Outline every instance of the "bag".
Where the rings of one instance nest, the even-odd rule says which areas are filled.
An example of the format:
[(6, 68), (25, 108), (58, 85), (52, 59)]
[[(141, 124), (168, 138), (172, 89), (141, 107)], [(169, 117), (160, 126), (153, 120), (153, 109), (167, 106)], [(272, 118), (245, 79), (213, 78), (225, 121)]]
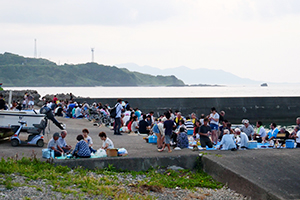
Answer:
[(116, 109), (118, 105), (118, 104), (113, 108), (112, 108), (110, 112), (110, 116), (111, 118), (115, 118), (116, 116)]
[(159, 134), (160, 132), (160, 131), (157, 124), (156, 123), (153, 127), (152, 131), (154, 132), (152, 133), (156, 133)]
[(46, 148), (48, 149), (42, 149), (42, 157), (48, 159), (52, 157), (53, 159), (54, 157), (54, 151), (50, 149)]
[(107, 157), (107, 154), (105, 150), (100, 148), (100, 150), (99, 148), (95, 154), (95, 156), (100, 157)]

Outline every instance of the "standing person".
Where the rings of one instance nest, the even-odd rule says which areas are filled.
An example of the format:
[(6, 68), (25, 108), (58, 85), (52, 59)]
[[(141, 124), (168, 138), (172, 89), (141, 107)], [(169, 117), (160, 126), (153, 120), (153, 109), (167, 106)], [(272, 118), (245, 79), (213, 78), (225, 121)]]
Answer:
[(170, 114), (168, 111), (165, 116), (166, 116), (167, 120), (165, 121), (164, 122), (165, 134), (165, 138), (164, 140), (165, 142), (162, 148), (163, 149), (158, 149), (159, 152), (165, 151), (164, 150), (167, 145), (168, 151), (170, 153), (173, 151), (170, 148), (170, 140), (172, 133), (174, 125), (174, 124), (173, 120), (170, 120)]
[(246, 133), (246, 136), (247, 134), (249, 140), (251, 140), (253, 135), (254, 135), (254, 131), (253, 127), (249, 124), (249, 120), (247, 119), (243, 119), (242, 121), (243, 125), (241, 129), (242, 132)]
[(0, 110), (5, 110), (6, 108), (6, 104), (3, 98), (3, 96), (4, 95), (0, 94)]
[(199, 131), (201, 147), (204, 148), (207, 146), (210, 148), (214, 147), (212, 145), (211, 139), (210, 141), (209, 135), (211, 132), (211, 128), (208, 124), (208, 120), (209, 121), (206, 117), (203, 121), (204, 124), (200, 127)]
[(27, 97), (28, 95), (28, 108), (31, 109), (29, 108), (33, 109), (34, 105), (34, 97), (32, 95), (28, 94)]
[(216, 144), (218, 139), (217, 133), (218, 129), (219, 121), (220, 116), (219, 115), (217, 112), (215, 107), (212, 107), (211, 110), (211, 114), (209, 116), (211, 130), (212, 130), (211, 134), (211, 138), (214, 144)]
[(114, 135), (123, 135), (120, 133), (121, 123), (121, 113), (124, 109), (123, 110), (122, 101), (124, 100), (120, 99), (117, 99), (117, 104), (115, 105), (116, 109), (116, 114), (114, 126)]
[(69, 100), (73, 102), (73, 99), (74, 97), (72, 93), (70, 93), (70, 99)]

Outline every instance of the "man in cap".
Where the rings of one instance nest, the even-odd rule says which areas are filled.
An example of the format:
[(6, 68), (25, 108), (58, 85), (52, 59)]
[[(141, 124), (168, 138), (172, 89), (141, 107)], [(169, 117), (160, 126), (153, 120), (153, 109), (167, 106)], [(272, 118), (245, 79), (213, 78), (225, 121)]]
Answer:
[(248, 141), (248, 135), (247, 137), (246, 133), (242, 132), (241, 131), (239, 128), (235, 128), (235, 134), (239, 135), (240, 137), (240, 147), (243, 148), (247, 148), (248, 143), (249, 139)]
[(247, 134), (249, 140), (251, 140), (254, 133), (254, 131), (253, 127), (249, 124), (249, 120), (248, 119), (244, 119), (242, 120), (243, 126), (240, 130), (245, 133), (246, 133), (246, 136)]
[(59, 137), (60, 136), (58, 132), (57, 132), (53, 134), (53, 138), (48, 142), (48, 149), (53, 150), (54, 152), (55, 157), (59, 157), (61, 156), (63, 152), (62, 148), (58, 145), (58, 141)]

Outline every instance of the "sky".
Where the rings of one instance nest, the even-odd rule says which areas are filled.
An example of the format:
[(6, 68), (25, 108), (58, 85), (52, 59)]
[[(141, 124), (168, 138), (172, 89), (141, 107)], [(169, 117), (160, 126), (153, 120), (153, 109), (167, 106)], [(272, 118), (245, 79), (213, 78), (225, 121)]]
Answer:
[(298, 66), (300, 62), (300, 0), (294, 0), (162, 0), (54, 0), (50, 1), (32, 0), (0, 0), (0, 53), (8, 52), (27, 57), (35, 57), (35, 38), (36, 40), (37, 57), (48, 59), (58, 64), (74, 64), (92, 62), (91, 48), (94, 48), (94, 61), (100, 64), (111, 65), (126, 63), (135, 63), (141, 66), (146, 65), (162, 69), (184, 66), (194, 69), (198, 68), (219, 69), (232, 73), (240, 77), (259, 81), (286, 82), (299, 82), (300, 67)]

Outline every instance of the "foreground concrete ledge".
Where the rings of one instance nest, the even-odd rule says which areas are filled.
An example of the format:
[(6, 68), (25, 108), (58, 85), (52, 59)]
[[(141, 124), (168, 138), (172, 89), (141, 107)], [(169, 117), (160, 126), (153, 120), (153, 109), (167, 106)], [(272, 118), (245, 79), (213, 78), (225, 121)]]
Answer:
[(258, 184), (235, 172), (226, 166), (219, 162), (214, 161), (214, 160), (209, 158), (209, 157), (204, 156), (201, 158), (203, 166), (202, 164), (202, 166), (204, 171), (210, 175), (216, 180), (225, 184), (231, 189), (236, 191), (246, 196), (251, 196), (252, 199), (267, 200), (283, 200), (286, 198), (281, 198), (279, 194), (276, 194), (276, 191), (268, 191), (268, 190), (264, 188), (264, 186)]
[(75, 168), (76, 167), (81, 166), (87, 169), (101, 169), (109, 167), (111, 164), (115, 168), (119, 170), (140, 171), (144, 171), (148, 170), (152, 168), (173, 166), (172, 165), (181, 167), (185, 169), (194, 169), (201, 166), (201, 161), (197, 154), (192, 154), (188, 155), (182, 155), (158, 157), (129, 157), (131, 156), (123, 157), (110, 157), (90, 159), (89, 158), (85, 159), (84, 158), (63, 160), (54, 159), (54, 164), (57, 165), (67, 166), (71, 168)]

